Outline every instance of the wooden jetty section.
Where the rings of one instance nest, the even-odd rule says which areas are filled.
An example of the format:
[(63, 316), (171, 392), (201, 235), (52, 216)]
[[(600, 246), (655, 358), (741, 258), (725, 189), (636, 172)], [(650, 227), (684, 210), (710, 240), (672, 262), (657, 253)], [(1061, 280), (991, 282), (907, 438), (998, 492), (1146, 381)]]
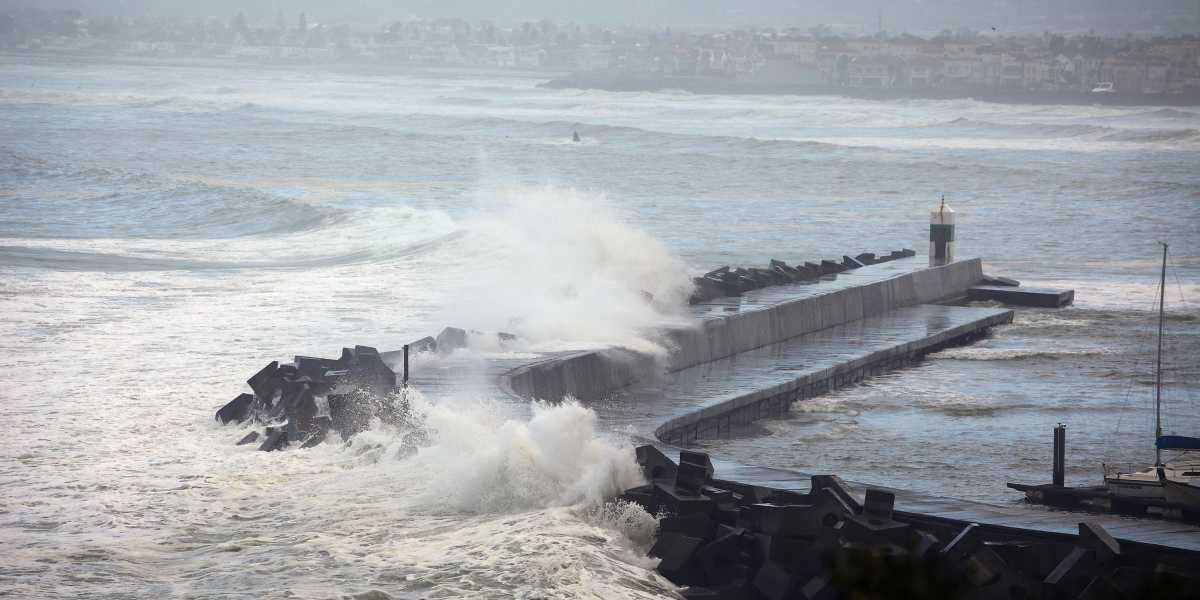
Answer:
[(1059, 308), (1073, 303), (1074, 297), (1074, 290), (1058, 290), (1003, 286), (972, 286), (967, 291), (967, 298), (972, 301), (997, 301), (1007, 305), (1049, 308)]

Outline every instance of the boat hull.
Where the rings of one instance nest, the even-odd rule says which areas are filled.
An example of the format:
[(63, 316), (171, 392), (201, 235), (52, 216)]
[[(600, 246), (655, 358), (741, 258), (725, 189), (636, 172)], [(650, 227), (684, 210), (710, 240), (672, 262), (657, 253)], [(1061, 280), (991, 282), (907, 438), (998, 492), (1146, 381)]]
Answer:
[(1165, 479), (1162, 483), (1164, 498), (1168, 505), (1181, 509), (1188, 513), (1200, 513), (1200, 485), (1187, 483)]
[(1123, 474), (1121, 475), (1105, 477), (1105, 485), (1114, 500), (1163, 501), (1165, 497), (1162, 484), (1155, 477), (1154, 479), (1137, 477), (1138, 474)]

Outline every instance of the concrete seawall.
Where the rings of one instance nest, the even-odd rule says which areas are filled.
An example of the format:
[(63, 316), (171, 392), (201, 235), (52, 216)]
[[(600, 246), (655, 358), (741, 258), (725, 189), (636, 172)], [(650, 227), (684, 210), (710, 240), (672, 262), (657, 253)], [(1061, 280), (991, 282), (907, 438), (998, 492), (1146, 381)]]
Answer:
[(725, 302), (702, 303), (693, 308), (699, 318), (699, 327), (664, 331), (662, 337), (672, 353), (664, 360), (614, 348), (561, 355), (514, 369), (501, 377), (501, 384), (513, 394), (528, 398), (557, 399), (570, 395), (585, 401), (603, 398), (618, 390), (654, 375), (682, 369), (827, 328), (909, 306), (965, 296), (967, 289), (983, 280), (981, 260), (976, 258), (933, 268), (920, 268), (914, 259), (865, 267), (839, 275), (836, 281), (805, 285), (777, 286), (757, 295), (751, 294), (735, 303)]
[[(715, 385), (693, 387), (690, 391), (698, 396), (696, 405), (663, 421), (655, 430), (655, 436), (665, 443), (686, 446), (699, 439), (719, 437), (734, 432), (759, 419), (777, 417), (786, 413), (794, 402), (821, 395), (872, 376), (905, 366), (943, 348), (968, 342), (985, 334), (989, 327), (1012, 322), (1012, 310), (927, 305), (901, 308), (884, 317), (873, 317), (800, 336), (786, 342), (750, 352), (705, 368), (711, 371), (707, 378), (721, 381)], [(902, 328), (889, 327), (889, 317), (908, 322), (909, 326)], [(864, 329), (886, 334), (881, 336), (866, 334)], [(756, 379), (759, 385), (738, 385)], [(792, 368), (797, 362), (805, 365), (798, 369)], [(756, 369), (766, 372), (755, 374)]]
[(706, 319), (698, 330), (677, 330), (669, 333), (674, 351), (670, 357), (669, 368), (675, 370), (722, 358), (804, 334), (879, 314), (897, 308), (962, 296), (983, 277), (980, 259), (970, 259), (935, 268), (923, 269), (880, 280), (838, 289), (822, 294), (783, 302), (758, 310), (741, 312), (725, 317)]

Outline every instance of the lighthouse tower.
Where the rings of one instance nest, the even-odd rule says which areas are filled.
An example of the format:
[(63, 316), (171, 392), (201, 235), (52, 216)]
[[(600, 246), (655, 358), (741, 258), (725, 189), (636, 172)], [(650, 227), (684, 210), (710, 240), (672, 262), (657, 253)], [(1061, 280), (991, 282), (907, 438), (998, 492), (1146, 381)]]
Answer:
[(943, 196), (939, 207), (931, 212), (930, 231), (929, 262), (930, 266), (938, 266), (947, 264), (954, 261), (955, 223), (954, 211), (947, 205)]

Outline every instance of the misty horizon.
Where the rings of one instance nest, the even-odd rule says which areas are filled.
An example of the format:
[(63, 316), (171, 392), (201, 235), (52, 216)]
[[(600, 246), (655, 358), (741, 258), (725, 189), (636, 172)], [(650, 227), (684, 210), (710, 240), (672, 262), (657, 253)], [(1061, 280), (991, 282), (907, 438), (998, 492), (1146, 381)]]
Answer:
[(1111, 0), (903, 0), (888, 2), (881, 0), (847, 0), (840, 2), (805, 0), (752, 0), (746, 3), (729, 0), (660, 0), (649, 2), (618, 0), (609, 3), (529, 1), (525, 2), (486, 2), (478, 0), (362, 0), (334, 3), (327, 0), (216, 0), (201, 4), (179, 0), (0, 0), (0, 11), (28, 8), (78, 10), (89, 16), (150, 17), (205, 17), (230, 18), (241, 12), (252, 25), (274, 24), (282, 11), (290, 24), (304, 11), (312, 22), (369, 24), (406, 19), (458, 18), (475, 21), (491, 21), (502, 26), (544, 19), (588, 25), (715, 29), (736, 27), (809, 28), (822, 24), (868, 34), (882, 31), (919, 33), (961, 28), (1014, 34), (1047, 31), (1094, 31), (1107, 33), (1200, 34), (1200, 0), (1144, 0), (1134, 3)]

